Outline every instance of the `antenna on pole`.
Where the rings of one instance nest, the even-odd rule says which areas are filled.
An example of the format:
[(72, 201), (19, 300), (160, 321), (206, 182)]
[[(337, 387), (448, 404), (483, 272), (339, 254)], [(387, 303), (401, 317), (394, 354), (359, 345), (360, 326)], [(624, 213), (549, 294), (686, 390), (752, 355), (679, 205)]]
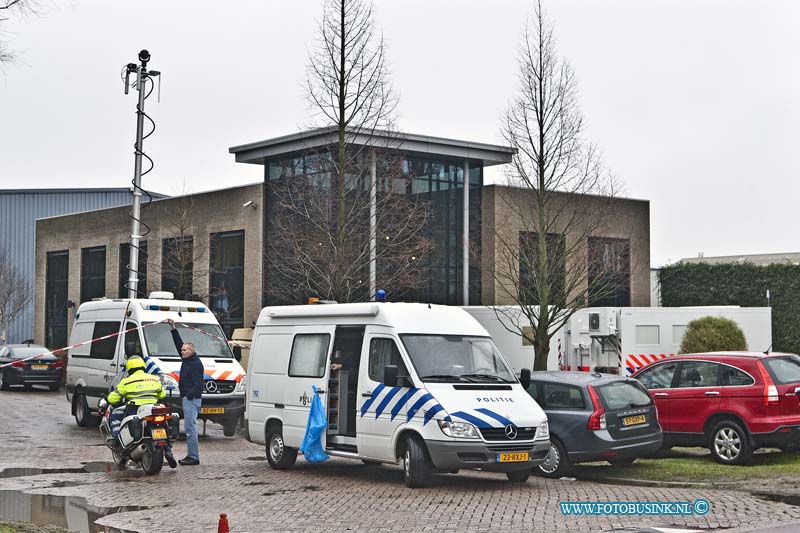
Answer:
[[(147, 65), (151, 58), (150, 54), (145, 48), (139, 52), (138, 57), (140, 64), (130, 63), (126, 65), (124, 79), (124, 93), (128, 95), (130, 83), (130, 76), (135, 73), (136, 79), (133, 85), (138, 92), (136, 140), (135, 145), (135, 163), (132, 194), (133, 196), (131, 218), (132, 222), (129, 246), (130, 251), (128, 269), (129, 273), (128, 284), (128, 298), (136, 298), (138, 291), (138, 266), (140, 238), (140, 224), (141, 198), (143, 189), (141, 188), (142, 168), (142, 156), (153, 162), (143, 151), (143, 140), (152, 133), (152, 129), (145, 137), (144, 132), (144, 117), (153, 122), (144, 112), (145, 100), (149, 94), (146, 87), (148, 80), (152, 83), (153, 77), (160, 76), (160, 72), (154, 70), (148, 71)], [(153, 167), (151, 166), (144, 174), (150, 171)]]

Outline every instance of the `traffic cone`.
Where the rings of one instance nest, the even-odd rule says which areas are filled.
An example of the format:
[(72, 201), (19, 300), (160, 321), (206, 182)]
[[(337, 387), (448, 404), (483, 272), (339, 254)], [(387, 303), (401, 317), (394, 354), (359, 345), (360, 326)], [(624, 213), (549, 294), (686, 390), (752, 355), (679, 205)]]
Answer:
[(218, 526), (218, 533), (230, 533), (228, 521), (226, 513), (220, 513), (220, 516)]

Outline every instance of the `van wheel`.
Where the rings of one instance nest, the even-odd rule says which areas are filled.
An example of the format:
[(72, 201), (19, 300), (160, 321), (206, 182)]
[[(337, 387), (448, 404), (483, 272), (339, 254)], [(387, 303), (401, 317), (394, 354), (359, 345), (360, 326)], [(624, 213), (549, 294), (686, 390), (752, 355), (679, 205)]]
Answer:
[(223, 421), (223, 433), (225, 437), (231, 437), (235, 436), (238, 419), (228, 419)]
[(721, 464), (731, 464), (744, 465), (749, 463), (752, 456), (753, 451), (749, 441), (749, 437), (747, 433), (740, 424), (731, 420), (723, 420), (715, 425), (710, 433), (708, 446), (714, 459)]
[(77, 394), (74, 399), (75, 405), (75, 419), (78, 426), (83, 427), (98, 426), (101, 418), (91, 415), (85, 396), (82, 394)]
[(297, 450), (289, 447), (285, 446), (280, 426), (273, 426), (267, 433), (266, 439), (267, 443), (266, 452), (268, 462), (273, 469), (280, 470), (290, 469), (294, 466), (297, 456)]
[(404, 477), (406, 485), (411, 488), (425, 487), (428, 483), (432, 469), (432, 465), (426, 449), (424, 445), (418, 437), (414, 436), (409, 436), (406, 440), (403, 451), (403, 459)]
[(535, 472), (540, 475), (551, 478), (559, 478), (568, 475), (572, 469), (572, 465), (563, 446), (559, 440), (555, 438), (551, 438), (550, 449), (544, 461), (538, 467)]
[(509, 481), (516, 483), (522, 483), (526, 482), (529, 478), (531, 473), (531, 469), (524, 469), (526, 470), (515, 471), (506, 473), (507, 477), (508, 477)]

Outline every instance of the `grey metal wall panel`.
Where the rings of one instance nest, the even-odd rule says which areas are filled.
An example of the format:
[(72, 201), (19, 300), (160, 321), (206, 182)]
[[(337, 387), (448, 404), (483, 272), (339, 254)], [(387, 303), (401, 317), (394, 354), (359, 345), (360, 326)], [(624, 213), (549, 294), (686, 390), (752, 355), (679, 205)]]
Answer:
[[(4, 249), (16, 268), (28, 278), (33, 290), (35, 259), (35, 220), (41, 218), (126, 205), (131, 204), (131, 193), (126, 189), (63, 189), (0, 190), (0, 248)], [(7, 334), (7, 343), (19, 342), (33, 337), (34, 322), (33, 297), (28, 308), (19, 318), (12, 323)]]

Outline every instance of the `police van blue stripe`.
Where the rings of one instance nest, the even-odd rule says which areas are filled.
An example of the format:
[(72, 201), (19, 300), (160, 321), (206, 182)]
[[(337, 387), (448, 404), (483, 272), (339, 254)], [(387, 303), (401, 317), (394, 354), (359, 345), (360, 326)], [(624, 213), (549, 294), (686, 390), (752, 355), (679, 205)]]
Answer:
[(409, 421), (413, 418), (416, 413), (424, 404), (433, 399), (433, 396), (429, 393), (427, 393), (420, 398), (419, 398), (409, 410), (407, 416), (407, 421)]
[(512, 421), (488, 409), (484, 408), (480, 408), (475, 410), (487, 415), (503, 424), (504, 426), (509, 425), (513, 425)]
[(432, 407), (425, 413), (423, 426), (427, 424), (436, 414), (444, 410), (444, 408), (438, 403)]
[(373, 391), (371, 396), (368, 400), (363, 403), (361, 410), (361, 418), (365, 415), (369, 408), (381, 393), (386, 386), (380, 383)]
[(144, 354), (143, 359), (145, 363), (145, 372), (152, 374), (158, 374), (162, 373), (160, 368), (155, 361), (146, 355)]
[(383, 412), (386, 407), (393, 398), (400, 392), (401, 388), (397, 387), (392, 387), (378, 406), (376, 410), (375, 418), (377, 419)]
[(453, 416), (461, 418), (467, 421), (472, 423), (480, 428), (491, 428), (491, 425), (485, 421), (481, 419), (469, 414), (462, 411), (451, 413), (452, 417)]
[(408, 402), (413, 395), (417, 393), (421, 389), (413, 388), (406, 392), (394, 406), (391, 411), (391, 416), (390, 420), (394, 420), (401, 410)]

